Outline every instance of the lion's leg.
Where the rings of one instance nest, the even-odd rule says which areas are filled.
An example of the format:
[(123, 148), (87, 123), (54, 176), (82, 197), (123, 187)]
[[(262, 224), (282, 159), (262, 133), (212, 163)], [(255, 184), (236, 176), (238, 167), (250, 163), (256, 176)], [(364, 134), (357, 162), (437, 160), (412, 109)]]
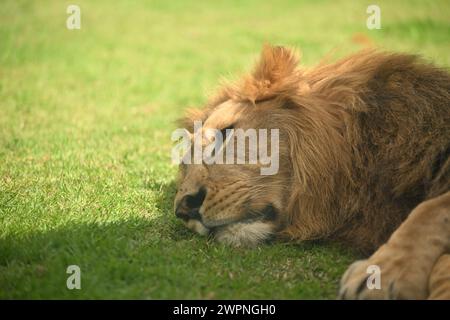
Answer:
[(450, 254), (443, 254), (438, 260), (433, 268), (429, 281), (429, 295), (428, 299), (446, 300), (450, 300)]
[[(428, 281), (435, 263), (444, 253), (449, 252), (450, 246), (450, 192), (422, 203), (416, 207), (402, 224), (392, 235), (386, 244), (382, 246), (367, 260), (358, 261), (351, 265), (344, 275), (341, 281), (340, 297), (350, 299), (424, 299), (428, 297)], [(381, 271), (380, 282), (382, 287), (369, 289), (366, 279), (372, 279), (369, 266), (374, 266)]]

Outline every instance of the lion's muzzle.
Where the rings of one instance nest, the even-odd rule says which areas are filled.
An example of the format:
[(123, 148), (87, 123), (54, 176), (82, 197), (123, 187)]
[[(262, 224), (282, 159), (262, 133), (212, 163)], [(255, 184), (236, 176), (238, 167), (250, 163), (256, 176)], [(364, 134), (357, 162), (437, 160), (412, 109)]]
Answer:
[(175, 213), (177, 217), (183, 219), (184, 221), (191, 220), (202, 220), (200, 215), (199, 210), (203, 203), (205, 199), (206, 195), (206, 189), (202, 186), (197, 193), (185, 195), (179, 202), (176, 207)]

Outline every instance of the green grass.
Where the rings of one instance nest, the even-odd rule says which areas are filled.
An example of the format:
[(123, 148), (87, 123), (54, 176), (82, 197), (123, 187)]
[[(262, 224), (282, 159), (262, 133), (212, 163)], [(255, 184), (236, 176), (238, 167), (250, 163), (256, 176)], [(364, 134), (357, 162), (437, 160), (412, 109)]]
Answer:
[[(382, 10), (382, 29), (369, 31), (365, 28), (367, 2), (341, 1), (276, 1), (272, 3), (257, 1), (182, 1), (75, 1), (82, 10), (82, 29), (70, 31), (65, 28), (67, 1), (10, 1), (0, 4), (0, 298), (289, 298), (334, 298), (341, 274), (356, 256), (348, 249), (322, 244), (273, 244), (251, 250), (230, 248), (204, 239), (189, 232), (175, 219), (172, 209), (176, 168), (170, 164), (171, 133), (175, 126), (174, 121), (189, 106), (202, 106), (208, 92), (214, 89), (220, 77), (238, 74), (252, 64), (264, 42), (300, 47), (303, 53), (302, 64), (311, 65), (334, 49), (339, 57), (360, 47), (351, 40), (355, 34), (361, 34), (386, 49), (419, 53), (442, 66), (450, 66), (450, 1), (377, 1)], [(80, 265), (82, 290), (66, 289), (66, 267), (72, 264)]]

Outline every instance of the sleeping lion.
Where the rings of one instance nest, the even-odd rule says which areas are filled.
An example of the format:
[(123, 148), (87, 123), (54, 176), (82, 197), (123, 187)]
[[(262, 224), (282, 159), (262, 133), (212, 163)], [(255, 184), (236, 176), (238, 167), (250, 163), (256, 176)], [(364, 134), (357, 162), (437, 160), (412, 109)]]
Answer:
[[(342, 278), (338, 297), (345, 299), (450, 299), (450, 74), (411, 55), (364, 51), (330, 64), (322, 64), (309, 70), (299, 67), (296, 53), (288, 48), (265, 46), (254, 71), (237, 82), (225, 85), (202, 110), (191, 111), (182, 122), (192, 139), (200, 137), (200, 147), (218, 138), (205, 135), (205, 131), (211, 128), (223, 133), (222, 148), (227, 146), (235, 130), (279, 129), (279, 144), (272, 151), (279, 163), (276, 174), (261, 174), (262, 162), (244, 163), (237, 161), (230, 163), (181, 162), (177, 194), (174, 203), (176, 216), (182, 219), (188, 228), (234, 246), (254, 246), (272, 239), (295, 242), (320, 239), (344, 243), (367, 254), (369, 259), (353, 262)], [(367, 285), (370, 266), (377, 266), (381, 272), (380, 286), (376, 288)], [(194, 123), (202, 123), (201, 130), (194, 131)], [(250, 154), (250, 147), (245, 146), (244, 156)]]

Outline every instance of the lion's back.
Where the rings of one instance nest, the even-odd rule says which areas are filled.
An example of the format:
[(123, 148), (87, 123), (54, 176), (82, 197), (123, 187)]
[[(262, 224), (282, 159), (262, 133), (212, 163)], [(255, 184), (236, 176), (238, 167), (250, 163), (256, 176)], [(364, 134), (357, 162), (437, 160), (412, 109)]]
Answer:
[(386, 54), (375, 57), (374, 65), (368, 69), (367, 81), (357, 89), (360, 94), (360, 107), (350, 111), (352, 117), (347, 134), (352, 142), (353, 179), (360, 182), (354, 192), (361, 206), (355, 216), (363, 225), (360, 232), (364, 233), (369, 230), (373, 233), (366, 240), (376, 246), (383, 242), (407, 216), (416, 205), (423, 201), (448, 191), (450, 186), (450, 75), (445, 71), (422, 61), (414, 56), (398, 54)]

